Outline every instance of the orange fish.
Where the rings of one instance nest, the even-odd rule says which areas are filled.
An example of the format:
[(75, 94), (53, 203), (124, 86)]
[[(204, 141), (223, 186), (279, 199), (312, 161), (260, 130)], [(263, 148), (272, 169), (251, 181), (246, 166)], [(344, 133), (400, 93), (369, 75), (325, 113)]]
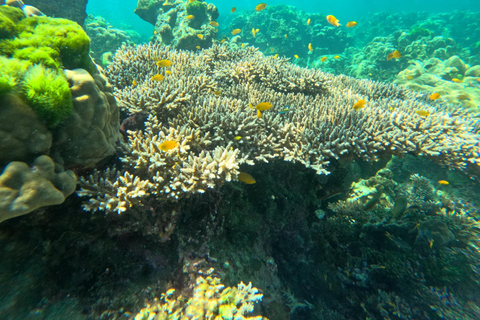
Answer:
[(170, 141), (166, 141), (159, 145), (160, 150), (165, 151), (171, 150), (175, 148), (177, 146), (177, 142), (173, 140), (168, 140)]
[(312, 44), (310, 43), (309, 42), (308, 47), (309, 51), (313, 51)]
[(450, 81), (457, 83), (461, 83), (463, 81), (457, 78), (454, 78)]
[(323, 56), (325, 57), (323, 57), (319, 60), (321, 60), (321, 62), (325, 62), (327, 59), (327, 57)]
[(154, 75), (151, 79), (155, 81), (162, 81), (164, 78), (164, 76), (160, 74), (155, 74), (157, 75)]
[(366, 103), (367, 102), (363, 99), (362, 99), (358, 101), (353, 105), (353, 109), (356, 110), (356, 111), (361, 109), (365, 107)]
[(219, 23), (215, 21), (210, 21), (209, 24), (214, 27), (218, 27), (219, 25)]
[(232, 35), (236, 35), (240, 33), (241, 33), (242, 30), (240, 29), (235, 29), (232, 31)]
[(349, 21), (348, 23), (347, 21), (346, 27), (349, 28), (355, 27), (358, 23), (354, 21)]
[(236, 7), (232, 7), (231, 12), (232, 13), (234, 13), (236, 11)]
[(340, 26), (339, 21), (337, 18), (332, 15), (328, 15), (326, 18), (328, 22), (332, 25), (336, 27), (339, 27)]
[(395, 51), (387, 55), (387, 61), (391, 60), (392, 58), (397, 59), (401, 58), (402, 56), (402, 54), (397, 50), (395, 50)]
[(261, 3), (257, 5), (255, 9), (257, 10), (255, 11), (261, 11), (265, 9), (267, 5), (266, 3)]
[(307, 25), (310, 25), (311, 21), (311, 19), (308, 19), (307, 21)]
[(449, 182), (445, 180), (440, 180), (439, 179), (438, 184), (443, 185), (449, 185)]
[(239, 175), (238, 173), (237, 178), (238, 180), (247, 184), (255, 184), (256, 182), (256, 181), (250, 174), (243, 172), (239, 172)]
[(335, 55), (334, 58), (335, 59), (339, 59), (341, 57), (339, 55)]
[(436, 92), (434, 93), (433, 93), (428, 97), (432, 100), (438, 100), (436, 99), (440, 98), (440, 94)]

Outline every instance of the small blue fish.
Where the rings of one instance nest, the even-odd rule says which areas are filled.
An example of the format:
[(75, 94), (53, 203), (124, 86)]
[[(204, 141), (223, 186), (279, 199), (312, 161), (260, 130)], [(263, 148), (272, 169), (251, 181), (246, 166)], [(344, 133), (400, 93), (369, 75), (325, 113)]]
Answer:
[(284, 106), (286, 107), (277, 113), (282, 114), (283, 114), (287, 113), (290, 109), (290, 106)]

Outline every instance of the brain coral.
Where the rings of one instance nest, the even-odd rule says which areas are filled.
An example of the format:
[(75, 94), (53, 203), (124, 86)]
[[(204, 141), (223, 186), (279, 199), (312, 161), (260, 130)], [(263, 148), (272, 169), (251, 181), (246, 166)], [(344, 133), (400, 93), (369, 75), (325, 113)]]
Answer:
[[(231, 52), (226, 46), (216, 46), (198, 53), (172, 50), (155, 44), (133, 47), (122, 47), (107, 70), (108, 76), (116, 88), (115, 95), (121, 108), (132, 117), (144, 119), (145, 124), (130, 127), (121, 158), (126, 170), (113, 177), (102, 177), (83, 179), (83, 195), (96, 196), (85, 208), (92, 210), (102, 208), (121, 212), (150, 195), (162, 199), (169, 198), (176, 199), (200, 192), (236, 178), (242, 163), (252, 164), (277, 158), (299, 163), (316, 170), (318, 174), (328, 174), (330, 159), (361, 159), (373, 161), (386, 157), (408, 153), (429, 158), (448, 167), (473, 172), (480, 162), (480, 127), (476, 124), (478, 119), (452, 106), (434, 107), (424, 96), (394, 85), (333, 75), (293, 65), (286, 59), (267, 57), (253, 47)], [(155, 64), (158, 59), (168, 59), (172, 62), (171, 73), (161, 82), (151, 80), (152, 76), (166, 71)], [(271, 102), (272, 108), (259, 114), (253, 107), (262, 102)], [(366, 100), (366, 107), (356, 111), (351, 106), (360, 99)], [(177, 146), (170, 150), (162, 149), (162, 142), (174, 140)], [(415, 112), (420, 110), (427, 111), (431, 114), (424, 118)], [(289, 105), (289, 111), (278, 113)]]

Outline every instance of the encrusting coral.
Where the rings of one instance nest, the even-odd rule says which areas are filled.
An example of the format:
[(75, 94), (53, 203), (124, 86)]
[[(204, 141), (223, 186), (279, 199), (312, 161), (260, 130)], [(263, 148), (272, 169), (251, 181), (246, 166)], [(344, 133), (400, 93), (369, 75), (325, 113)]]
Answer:
[(34, 162), (31, 169), (26, 163), (16, 161), (8, 164), (0, 176), (0, 223), (5, 220), (26, 214), (40, 207), (61, 204), (65, 198), (74, 192), (76, 185), (76, 177), (72, 171), (66, 171), (59, 173), (55, 173), (55, 165), (51, 158), (47, 156), (40, 156)]
[[(145, 125), (129, 128), (127, 142), (122, 145), (124, 169), (143, 180), (148, 180), (150, 188), (142, 194), (150, 194), (160, 199), (171, 198), (176, 199), (200, 192), (236, 178), (242, 163), (252, 164), (277, 158), (299, 163), (316, 170), (318, 174), (328, 174), (329, 159), (360, 158), (369, 161), (407, 153), (427, 157), (446, 166), (475, 173), (480, 162), (479, 150), (480, 128), (475, 125), (477, 119), (461, 110), (446, 106), (435, 107), (423, 96), (398, 86), (328, 74), (291, 65), (288, 60), (265, 56), (252, 47), (232, 52), (225, 46), (217, 46), (199, 53), (179, 52), (153, 44), (134, 47), (122, 47), (107, 70), (107, 74), (117, 89), (115, 93), (119, 106), (132, 116), (145, 119)], [(110, 185), (100, 181), (86, 183), (85, 179), (82, 194), (96, 197), (117, 192), (102, 190)], [(155, 64), (160, 59), (171, 60), (170, 74)], [(252, 107), (267, 101), (274, 107), (261, 112)], [(115, 200), (93, 200), (86, 208), (92, 211), (101, 207), (98, 202)], [(360, 99), (366, 100), (366, 107), (356, 111), (351, 107)], [(163, 81), (153, 81), (151, 77), (164, 71), (166, 75)], [(162, 143), (173, 140), (176, 144), (172, 149), (162, 149)], [(418, 115), (417, 110), (430, 112), (428, 117)]]

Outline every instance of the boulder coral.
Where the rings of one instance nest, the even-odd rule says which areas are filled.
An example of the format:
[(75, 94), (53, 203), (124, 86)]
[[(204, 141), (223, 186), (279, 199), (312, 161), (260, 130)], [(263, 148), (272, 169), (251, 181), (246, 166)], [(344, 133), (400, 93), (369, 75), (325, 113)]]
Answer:
[(74, 192), (76, 185), (76, 179), (75, 174), (71, 171), (55, 172), (55, 165), (53, 161), (50, 157), (43, 155), (34, 160), (31, 169), (26, 163), (15, 161), (8, 164), (0, 176), (0, 223), (8, 219), (23, 215), (41, 207), (61, 204), (68, 196)]

